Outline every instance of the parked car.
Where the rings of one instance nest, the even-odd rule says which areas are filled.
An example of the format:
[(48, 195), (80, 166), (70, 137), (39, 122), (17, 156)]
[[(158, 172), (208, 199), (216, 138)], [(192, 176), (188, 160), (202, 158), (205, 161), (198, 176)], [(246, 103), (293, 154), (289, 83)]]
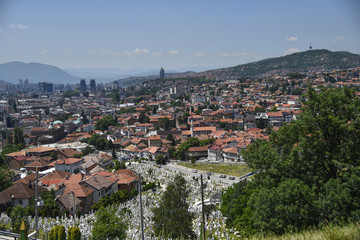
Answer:
[(229, 179), (230, 180), (235, 180), (235, 177), (234, 176), (230, 176)]
[(226, 175), (224, 174), (222, 174), (218, 177), (222, 178), (226, 178)]
[(196, 173), (199, 172), (195, 169), (191, 171), (194, 173)]
[(211, 172), (207, 172), (207, 175), (210, 176), (213, 174)]

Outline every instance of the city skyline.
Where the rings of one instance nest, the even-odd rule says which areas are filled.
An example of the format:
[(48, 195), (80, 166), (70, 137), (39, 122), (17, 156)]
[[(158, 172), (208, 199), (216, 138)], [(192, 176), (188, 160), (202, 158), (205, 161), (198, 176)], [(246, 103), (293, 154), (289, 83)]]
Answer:
[(358, 25), (360, 18), (356, 13), (360, 5), (355, 1), (324, 0), (314, 1), (222, 1), (183, 1), (179, 2), (161, 1), (138, 1), (134, 2), (118, 1), (80, 1), (63, 1), (59, 2), (16, 0), (0, 2), (0, 63), (13, 61), (36, 62), (53, 65), (66, 69), (88, 69), (96, 72), (108, 69), (120, 69), (124, 71), (134, 69), (159, 69), (163, 66), (165, 70), (201, 70), (238, 65), (271, 57), (275, 57), (309, 49), (310, 44), (316, 49), (328, 49), (332, 51), (348, 51), (360, 54), (360, 31)]

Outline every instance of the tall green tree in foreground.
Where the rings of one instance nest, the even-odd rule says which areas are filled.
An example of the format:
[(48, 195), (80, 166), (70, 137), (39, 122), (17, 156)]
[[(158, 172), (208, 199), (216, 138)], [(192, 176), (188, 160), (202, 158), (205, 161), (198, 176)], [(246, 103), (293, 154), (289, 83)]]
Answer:
[(186, 186), (186, 181), (181, 175), (176, 175), (174, 180), (167, 187), (160, 201), (160, 206), (153, 209), (154, 217), (153, 216), (155, 236), (160, 236), (164, 238), (169, 238), (176, 239), (178, 238), (191, 239), (195, 238), (195, 234), (192, 230), (192, 222), (194, 215), (189, 212), (189, 205), (186, 200), (189, 195), (189, 191)]
[(317, 93), (311, 87), (303, 100), (302, 113), (298, 120), (282, 127), (275, 133), (271, 135), (269, 141), (259, 140), (249, 146), (243, 155), (250, 167), (256, 172), (253, 181), (236, 183), (224, 194), (221, 209), (222, 213), (227, 217), (226, 223), (228, 227), (233, 227), (245, 234), (251, 235), (259, 232), (281, 234), (288, 231), (297, 231), (310, 226), (321, 226), (330, 222), (335, 224), (360, 220), (360, 108), (360, 101), (353, 89), (346, 88), (338, 89), (324, 89)]
[(125, 228), (126, 230), (126, 225), (122, 220), (116, 213), (117, 212), (113, 209), (109, 210), (103, 207), (102, 207), (95, 213), (96, 219), (96, 220), (93, 226), (92, 234), (92, 238), (90, 239), (96, 240), (107, 239), (111, 240), (112, 239), (126, 239), (126, 235)]
[(66, 240), (66, 234), (65, 227), (62, 225), (57, 225), (55, 226), (50, 230), (49, 237), (50, 240)]

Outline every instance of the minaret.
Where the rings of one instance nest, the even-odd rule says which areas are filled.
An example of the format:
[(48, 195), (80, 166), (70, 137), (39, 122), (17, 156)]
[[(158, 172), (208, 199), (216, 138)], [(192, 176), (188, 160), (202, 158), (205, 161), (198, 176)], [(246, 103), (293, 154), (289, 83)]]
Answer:
[(130, 129), (129, 125), (127, 125), (128, 133), (128, 139), (130, 139)]
[[(191, 137), (195, 136), (194, 135), (193, 128), (193, 117), (191, 114)], [(190, 113), (191, 111), (191, 104), (190, 106)]]
[(194, 135), (193, 128), (193, 118), (191, 118), (191, 137), (195, 136)]

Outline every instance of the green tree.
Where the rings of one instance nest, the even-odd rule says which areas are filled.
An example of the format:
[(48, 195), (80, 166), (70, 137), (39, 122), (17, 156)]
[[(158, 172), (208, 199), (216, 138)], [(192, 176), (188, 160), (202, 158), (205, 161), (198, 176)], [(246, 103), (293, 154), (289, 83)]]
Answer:
[(236, 228), (245, 234), (253, 234), (257, 232), (281, 234), (287, 231), (297, 231), (310, 226), (320, 226), (324, 224), (356, 221), (360, 220), (360, 197), (358, 189), (360, 182), (360, 136), (359, 132), (360, 126), (360, 101), (353, 89), (346, 88), (338, 89), (324, 89), (317, 93), (310, 87), (303, 101), (302, 113), (298, 120), (292, 122), (280, 128), (278, 132), (272, 132), (269, 141), (259, 140), (252, 144), (243, 152), (243, 156), (250, 167), (256, 174), (251, 182), (236, 184), (224, 194), (221, 210), (227, 219), (227, 226)]
[(97, 121), (95, 125), (96, 130), (105, 131), (106, 129), (107, 131), (110, 126), (115, 126), (117, 125), (117, 121), (116, 120), (113, 116), (109, 115), (108, 115)]
[(65, 227), (62, 225), (58, 225), (54, 227), (50, 230), (49, 239), (50, 240), (66, 240), (66, 234)]
[(166, 164), (166, 160), (164, 156), (161, 154), (159, 154), (156, 158), (156, 164), (157, 164), (161, 165), (159, 164), (164, 165)]
[(166, 138), (166, 140), (171, 141), (173, 146), (175, 145), (175, 140), (172, 134), (169, 134)]
[(17, 145), (24, 145), (25, 143), (23, 134), (23, 130), (21, 128), (17, 127), (15, 127), (14, 132), (14, 144)]
[(139, 116), (138, 121), (141, 123), (149, 123), (150, 122), (150, 118), (143, 112), (141, 112)]
[(256, 106), (255, 108), (255, 112), (266, 112), (266, 109), (265, 108), (260, 106)]
[(113, 148), (112, 151), (112, 159), (117, 159), (117, 154), (116, 156), (115, 148)]
[(171, 147), (168, 149), (168, 153), (170, 157), (174, 157), (174, 155), (176, 151), (177, 150), (173, 147)]
[(12, 184), (12, 179), (14, 175), (14, 172), (10, 170), (6, 164), (2, 165), (0, 165), (0, 192), (11, 186), (13, 183)]
[(184, 112), (182, 116), (183, 121), (185, 124), (188, 120), (188, 116), (189, 118), (190, 114), (189, 112)]
[(172, 122), (169, 118), (165, 117), (166, 118), (162, 118), (160, 121), (160, 125), (164, 130), (168, 130), (171, 129), (172, 125)]
[(181, 175), (176, 175), (173, 182), (169, 183), (160, 201), (159, 207), (153, 209), (154, 216), (153, 218), (154, 224), (153, 228), (156, 236), (160, 236), (164, 238), (170, 238), (174, 239), (179, 238), (191, 239), (195, 238), (195, 234), (192, 230), (192, 221), (194, 217), (193, 213), (189, 212), (189, 205), (187, 202), (187, 198), (189, 195), (189, 190), (186, 185), (186, 181)]
[(85, 146), (87, 147), (82, 151), (82, 155), (85, 156), (95, 151), (89, 146)]
[(174, 154), (174, 156), (178, 159), (184, 160), (185, 158), (185, 151), (189, 149), (191, 147), (200, 146), (200, 141), (195, 137), (189, 137), (188, 139), (179, 145)]
[(79, 228), (75, 226), (76, 227), (71, 227), (69, 228), (67, 234), (68, 232), (67, 240), (81, 240), (81, 233)]
[(214, 143), (216, 140), (215, 138), (210, 138), (202, 140), (200, 142), (201, 147), (202, 146), (206, 146)]
[(27, 221), (25, 208), (21, 207), (23, 206), (17, 205), (19, 206), (14, 207), (11, 212), (10, 214), (10, 218), (11, 226), (14, 231), (14, 232), (19, 233), (21, 224), (21, 223), (24, 219), (26, 225), (29, 225)]
[(95, 239), (93, 240), (100, 239), (115, 239), (117, 238), (121, 240), (122, 239), (126, 239), (126, 235), (125, 228), (126, 230), (126, 225), (122, 220), (115, 212), (115, 210), (111, 209), (109, 210), (103, 207), (102, 207), (95, 213), (96, 219), (96, 220), (93, 225), (92, 235), (91, 239)]

